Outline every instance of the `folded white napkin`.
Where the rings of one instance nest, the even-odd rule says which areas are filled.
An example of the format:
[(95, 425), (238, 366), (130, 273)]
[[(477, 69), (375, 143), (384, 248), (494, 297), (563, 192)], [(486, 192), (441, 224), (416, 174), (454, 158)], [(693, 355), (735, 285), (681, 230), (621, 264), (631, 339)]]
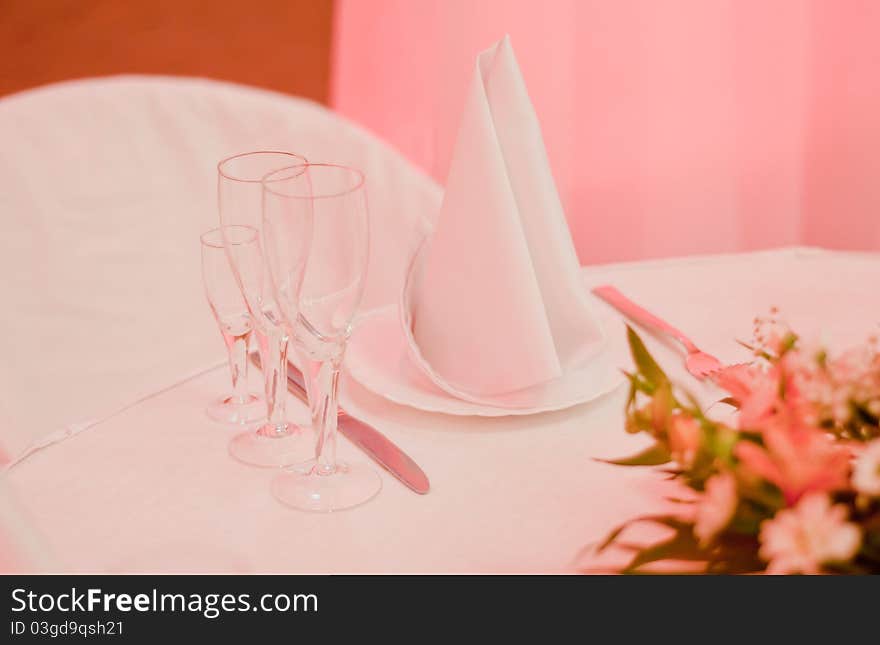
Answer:
[(455, 395), (483, 399), (547, 383), (582, 365), (598, 352), (604, 341), (602, 330), (590, 311), (579, 273), (579, 264), (549, 166), (538, 123), (508, 37), (478, 55), (474, 78), (469, 90), (451, 163), (436, 231), (415, 257), (401, 302), (405, 329), (415, 361), (438, 386)]

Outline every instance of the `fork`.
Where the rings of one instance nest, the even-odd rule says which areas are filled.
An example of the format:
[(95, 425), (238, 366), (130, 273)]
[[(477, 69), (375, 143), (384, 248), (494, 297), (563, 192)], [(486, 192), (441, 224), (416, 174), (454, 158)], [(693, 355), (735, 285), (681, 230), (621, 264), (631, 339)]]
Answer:
[(715, 357), (701, 350), (682, 332), (675, 327), (646, 310), (630, 300), (617, 289), (610, 285), (603, 285), (592, 289), (593, 293), (630, 318), (646, 327), (653, 328), (670, 336), (679, 342), (685, 349), (687, 353), (685, 364), (686, 368), (692, 375), (701, 380), (713, 377), (724, 368), (723, 364)]

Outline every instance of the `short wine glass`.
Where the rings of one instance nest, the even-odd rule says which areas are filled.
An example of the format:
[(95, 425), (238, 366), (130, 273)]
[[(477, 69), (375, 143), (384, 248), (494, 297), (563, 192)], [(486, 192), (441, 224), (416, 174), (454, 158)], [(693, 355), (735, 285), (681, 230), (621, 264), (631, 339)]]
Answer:
[[(211, 402), (205, 410), (211, 419), (221, 423), (236, 425), (245, 425), (265, 418), (261, 398), (248, 390), (248, 370), (247, 351), (253, 328), (247, 306), (230, 266), (224, 244), (224, 238), (219, 228), (215, 228), (200, 235), (202, 278), (206, 297), (219, 328), (227, 350), (232, 384), (232, 391)], [(256, 229), (244, 226), (232, 226), (225, 236), (233, 247), (256, 243)]]
[(259, 349), (265, 384), (267, 422), (254, 430), (238, 434), (229, 442), (229, 454), (240, 462), (257, 467), (278, 467), (301, 462), (313, 453), (313, 436), (309, 428), (302, 428), (287, 420), (286, 409), (289, 335), (270, 285), (263, 245), (266, 238), (262, 229), (262, 177), (274, 170), (306, 162), (303, 157), (288, 152), (270, 151), (254, 151), (233, 156), (218, 162), (218, 202), (222, 232), (230, 225), (239, 224), (250, 226), (258, 231), (257, 243), (246, 248), (236, 247), (227, 241), (226, 248), (230, 263), (248, 307)]
[[(369, 253), (369, 227), (364, 175), (357, 170), (338, 164), (305, 164), (269, 173), (263, 178), (265, 230), (274, 230), (282, 248), (292, 249), (293, 237), (307, 229), (311, 231), (305, 270), (298, 288), (289, 288), (285, 294), (279, 285), (290, 284), (290, 276), (278, 270), (284, 263), (268, 262), (277, 299), (295, 343), (306, 360), (310, 389), (312, 424), (317, 434), (314, 458), (286, 469), (272, 481), (272, 494), (284, 504), (303, 511), (332, 512), (354, 507), (367, 502), (381, 490), (381, 478), (366, 464), (338, 462), (336, 455), (339, 381), (351, 324), (362, 297)], [(298, 295), (296, 305), (289, 299)]]

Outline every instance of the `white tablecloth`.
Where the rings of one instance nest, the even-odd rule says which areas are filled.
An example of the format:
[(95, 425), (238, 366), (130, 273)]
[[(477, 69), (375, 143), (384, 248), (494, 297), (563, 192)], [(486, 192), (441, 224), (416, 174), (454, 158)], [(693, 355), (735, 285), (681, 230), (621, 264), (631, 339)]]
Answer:
[[(514, 418), (461, 418), (425, 413), (392, 404), (349, 381), (345, 383), (345, 403), (404, 448), (429, 474), (433, 488), (428, 496), (416, 496), (383, 471), (384, 488), (378, 497), (363, 507), (332, 515), (307, 514), (284, 508), (268, 494), (272, 471), (244, 467), (228, 458), (225, 448), (231, 431), (206, 419), (203, 405), (227, 384), (224, 370), (215, 370), (161, 393), (76, 436), (35, 453), (8, 472), (7, 481), (64, 570), (85, 571), (406, 572), (558, 572), (575, 570), (578, 551), (630, 516), (659, 507), (662, 477), (646, 469), (614, 467), (594, 460), (636, 452), (646, 440), (623, 433), (624, 389), (596, 402), (561, 412)], [(787, 249), (757, 253), (584, 268), (586, 285), (611, 282), (639, 302), (689, 332), (699, 344), (728, 362), (746, 357), (735, 338), (749, 339), (753, 317), (776, 305), (802, 335), (820, 335), (836, 348), (855, 343), (877, 330), (880, 319), (880, 254), (847, 254), (808, 249)], [(649, 338), (649, 345), (673, 376), (681, 379), (708, 401), (718, 393), (688, 378), (674, 347)], [(366, 459), (344, 440), (340, 449), (343, 457)], [(291, 399), (292, 416), (304, 420), (304, 409)], [(624, 334), (623, 322), (607, 331)], [(630, 366), (629, 357), (621, 355), (621, 367)]]

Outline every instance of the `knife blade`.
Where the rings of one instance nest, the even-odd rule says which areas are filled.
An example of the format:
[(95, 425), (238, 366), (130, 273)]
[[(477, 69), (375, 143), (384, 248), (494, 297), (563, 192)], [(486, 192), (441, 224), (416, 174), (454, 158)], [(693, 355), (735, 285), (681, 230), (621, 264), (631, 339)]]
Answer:
[[(427, 476), (414, 460), (388, 438), (367, 423), (351, 416), (340, 408), (338, 418), (338, 430), (342, 434), (391, 474), (414, 492), (424, 495), (430, 491), (430, 484)], [(292, 363), (288, 362), (288, 390), (301, 401), (308, 405), (308, 397), (302, 372)], [(250, 358), (256, 367), (261, 368), (259, 355), (255, 352)]]

